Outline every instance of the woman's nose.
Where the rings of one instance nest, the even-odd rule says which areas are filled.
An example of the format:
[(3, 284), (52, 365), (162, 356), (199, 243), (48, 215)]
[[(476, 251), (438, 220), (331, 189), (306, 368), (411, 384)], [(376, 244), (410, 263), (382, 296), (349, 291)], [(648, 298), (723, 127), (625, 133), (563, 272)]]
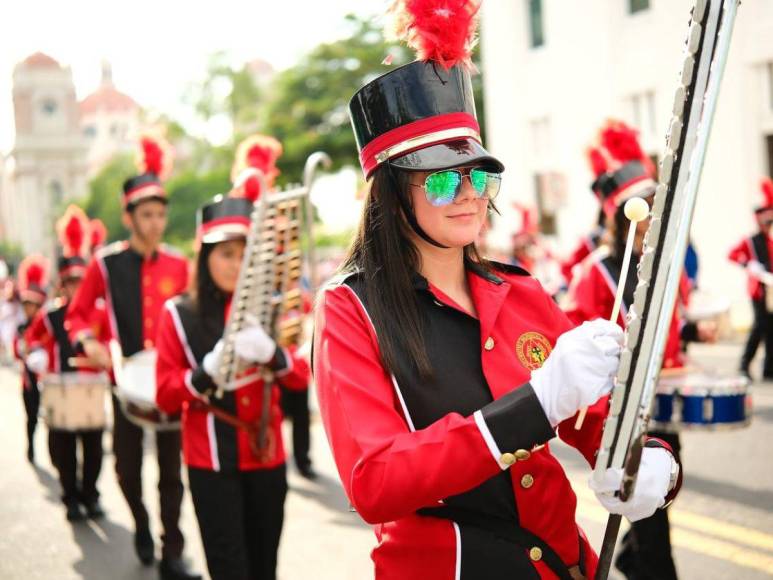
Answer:
[(462, 179), (461, 188), (458, 194), (454, 200), (454, 203), (460, 204), (477, 198), (475, 190), (468, 175), (464, 175)]

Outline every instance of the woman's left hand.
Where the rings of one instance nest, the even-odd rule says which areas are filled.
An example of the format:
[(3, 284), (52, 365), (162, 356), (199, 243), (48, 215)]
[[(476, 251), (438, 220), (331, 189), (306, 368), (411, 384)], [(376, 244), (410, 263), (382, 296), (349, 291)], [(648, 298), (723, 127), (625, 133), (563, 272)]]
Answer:
[(237, 356), (246, 361), (261, 364), (265, 364), (272, 360), (275, 354), (277, 346), (275, 342), (263, 329), (259, 324), (254, 324), (243, 329), (234, 335), (234, 349)]
[(623, 471), (618, 468), (608, 468), (602, 481), (598, 482), (591, 476), (589, 483), (599, 501), (610, 513), (624, 515), (629, 521), (634, 522), (653, 515), (657, 509), (663, 506), (666, 498), (670, 491), (672, 464), (675, 460), (670, 452), (663, 448), (644, 448), (634, 491), (628, 501), (624, 502), (614, 495), (621, 487)]

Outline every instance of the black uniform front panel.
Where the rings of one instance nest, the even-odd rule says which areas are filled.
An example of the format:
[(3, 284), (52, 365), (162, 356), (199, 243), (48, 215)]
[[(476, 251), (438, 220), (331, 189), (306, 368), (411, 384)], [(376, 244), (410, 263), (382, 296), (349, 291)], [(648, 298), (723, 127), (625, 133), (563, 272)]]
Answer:
[[(638, 263), (636, 256), (632, 256), (629, 265), (629, 269), (626, 281), (626, 285), (623, 294), (623, 304), (627, 310), (633, 303), (634, 294), (638, 281), (637, 271)], [(620, 279), (622, 268), (622, 259), (615, 256), (608, 256), (602, 260), (601, 265), (607, 272), (612, 280), (616, 281)], [(613, 291), (616, 292), (616, 287)]]
[[(211, 351), (222, 336), (225, 324), (225, 303), (216, 311), (207, 312), (205, 317), (201, 316), (196, 306), (187, 295), (173, 299), (185, 334), (187, 343), (196, 361), (200, 366), (205, 355)], [(238, 470), (238, 456), (237, 433), (235, 428), (217, 419), (214, 422), (220, 471)], [(235, 393), (226, 391), (221, 398), (211, 397), (208, 403), (222, 409), (232, 415), (237, 416), (237, 406)]]
[(66, 304), (61, 307), (51, 311), (47, 315), (54, 333), (54, 338), (58, 347), (58, 351), (60, 359), (59, 364), (60, 372), (69, 372), (77, 370), (69, 365), (69, 360), (77, 355), (74, 350), (64, 325), (67, 308)]
[[(424, 344), (435, 376), (429, 381), (422, 380), (408, 362), (408, 352), (398, 352), (398, 360), (404, 361), (395, 377), (414, 426), (418, 430), (427, 427), (450, 413), (454, 412), (466, 417), (493, 401), (482, 367), (480, 339), (480, 326), (478, 320), (453, 308), (441, 305), (427, 289), (417, 289), (417, 298), (420, 311), (423, 317)], [(448, 505), (515, 521), (518, 517), (509, 471), (503, 471), (479, 486), (465, 493), (444, 499)], [(350, 278), (347, 282), (364, 302), (364, 294), (361, 282), (355, 278)]]
[(757, 260), (765, 267), (766, 271), (771, 271), (771, 264), (768, 249), (768, 238), (766, 234), (762, 233), (758, 233), (751, 238), (752, 244)]
[(144, 349), (142, 323), (143, 319), (142, 308), (142, 298), (141, 273), (143, 257), (130, 249), (116, 253), (104, 257), (104, 263), (108, 276), (109, 290), (113, 316), (116, 324), (124, 357), (128, 357)]

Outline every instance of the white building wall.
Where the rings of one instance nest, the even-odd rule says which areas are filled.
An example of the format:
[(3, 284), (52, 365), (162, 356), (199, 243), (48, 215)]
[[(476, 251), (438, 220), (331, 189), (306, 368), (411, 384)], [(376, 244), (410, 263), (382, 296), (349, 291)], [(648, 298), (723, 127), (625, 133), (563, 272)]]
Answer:
[[(566, 254), (592, 226), (599, 208), (589, 190), (592, 176), (583, 153), (607, 117), (619, 117), (638, 125), (646, 152), (659, 155), (663, 149), (692, 0), (651, 0), (649, 10), (630, 15), (627, 0), (543, 1), (544, 46), (534, 49), (529, 48), (528, 0), (486, 0), (482, 14), (482, 68), (485, 90), (488, 146), (507, 166), (499, 207), (504, 216), (495, 225), (491, 243), (505, 248), (514, 225), (511, 201), (536, 206), (535, 172), (549, 170), (566, 176), (566, 195), (558, 210), (556, 246)], [(768, 172), (764, 133), (773, 133), (773, 107), (765, 63), (773, 61), (773, 2), (754, 0), (743, 3), (739, 12), (703, 176), (692, 236), (701, 259), (700, 283), (703, 288), (731, 298), (737, 322), (743, 324), (748, 313), (744, 274), (725, 259), (730, 247), (753, 229), (752, 210), (760, 176)], [(643, 106), (638, 117), (634, 114), (631, 97), (641, 95)], [(654, 107), (647, 106), (647, 93), (651, 94)], [(542, 136), (535, 139), (535, 126)]]

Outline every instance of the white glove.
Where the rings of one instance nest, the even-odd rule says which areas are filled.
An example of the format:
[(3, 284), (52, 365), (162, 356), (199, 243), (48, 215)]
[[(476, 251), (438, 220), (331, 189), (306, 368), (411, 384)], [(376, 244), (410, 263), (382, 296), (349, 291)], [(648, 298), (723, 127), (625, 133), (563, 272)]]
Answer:
[(221, 363), (223, 348), (224, 344), (222, 339), (220, 339), (213, 348), (212, 351), (208, 352), (204, 357), (201, 365), (205, 372), (211, 377), (216, 377)]
[(597, 482), (592, 475), (589, 481), (589, 485), (604, 508), (611, 513), (625, 516), (629, 521), (634, 522), (653, 515), (658, 508), (662, 507), (669, 492), (672, 464), (674, 460), (672, 456), (665, 448), (643, 448), (640, 466), (633, 494), (625, 503), (613, 494), (620, 489), (622, 480), (623, 470), (618, 468), (611, 468), (607, 469), (602, 480)]
[(32, 351), (26, 358), (26, 365), (34, 374), (43, 374), (48, 370), (49, 360), (48, 353), (44, 350), (39, 348)]
[(256, 324), (240, 330), (234, 337), (234, 349), (237, 356), (245, 361), (261, 364), (266, 364), (273, 358), (277, 347), (273, 339), (264, 331), (260, 325)]
[(565, 333), (559, 337), (554, 349), (542, 367), (532, 372), (530, 382), (549, 421), (554, 427), (564, 420), (570, 418), (580, 409), (593, 404), (612, 390), (614, 378), (618, 369), (623, 339), (623, 331), (617, 324), (601, 319), (584, 323), (579, 327)]
[(754, 277), (758, 278), (762, 276), (762, 275), (766, 273), (766, 269), (763, 264), (756, 260), (752, 260), (748, 262), (746, 267), (749, 273)]

